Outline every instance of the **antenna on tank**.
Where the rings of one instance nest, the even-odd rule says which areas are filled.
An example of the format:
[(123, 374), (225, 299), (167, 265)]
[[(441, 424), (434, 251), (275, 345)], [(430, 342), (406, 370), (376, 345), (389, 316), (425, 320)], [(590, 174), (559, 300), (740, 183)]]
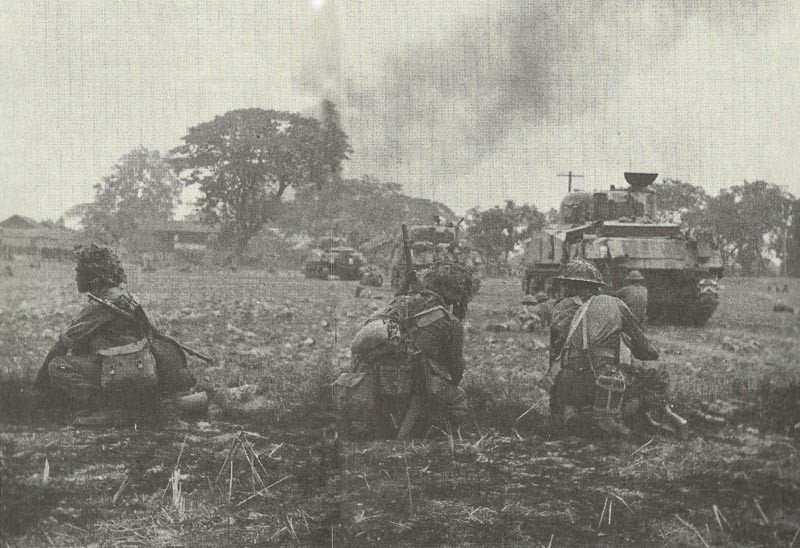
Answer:
[(573, 191), (572, 190), (572, 179), (573, 177), (578, 178), (582, 178), (585, 176), (581, 174), (575, 174), (574, 175), (572, 171), (570, 171), (566, 174), (557, 174), (557, 176), (563, 177), (567, 177), (568, 179), (568, 193)]

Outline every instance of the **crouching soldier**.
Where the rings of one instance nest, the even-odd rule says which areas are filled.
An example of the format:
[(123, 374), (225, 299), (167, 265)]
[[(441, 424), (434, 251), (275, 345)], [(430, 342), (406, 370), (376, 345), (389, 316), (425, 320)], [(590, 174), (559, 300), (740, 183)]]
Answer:
[(370, 317), (353, 339), (351, 347), (353, 364), (352, 372), (343, 374), (334, 384), (334, 392), (344, 390), (369, 392), (370, 405), (364, 406), (364, 412), (369, 413), (371, 425), (380, 435), (403, 439), (424, 434), (433, 420), (438, 417), (444, 418), (455, 432), (469, 416), (466, 394), (459, 386), (465, 367), (463, 352), (463, 319), (474, 288), (472, 274), (468, 268), (456, 262), (438, 260), (409, 294), (396, 296), (385, 308)]
[(517, 319), (522, 331), (534, 331), (541, 327), (547, 327), (551, 324), (553, 312), (556, 300), (550, 299), (546, 293), (539, 292), (534, 295), (525, 295), (521, 301), (523, 308), (519, 311)]
[(76, 278), (78, 292), (89, 294), (90, 300), (61, 335), (45, 358), (35, 381), (35, 388), (50, 402), (61, 401), (79, 412), (74, 424), (81, 426), (123, 425), (152, 417), (161, 397), (191, 388), (196, 381), (187, 367), (186, 356), (176, 343), (153, 329), (141, 307), (125, 287), (126, 277), (118, 258), (110, 249), (91, 244), (76, 247), (74, 253), (77, 259)]
[(619, 350), (621, 338), (639, 360), (656, 360), (659, 354), (646, 337), (638, 320), (624, 302), (617, 297), (598, 294), (604, 283), (602, 275), (592, 263), (577, 259), (568, 263), (558, 278), (565, 297), (556, 304), (551, 328), (550, 355), (551, 366), (544, 380), (545, 386), (552, 384), (550, 399), (551, 416), (556, 425), (580, 424), (596, 427), (610, 435), (627, 436), (632, 433), (626, 424), (637, 425), (640, 418), (647, 418), (650, 423), (683, 436), (685, 432), (685, 421), (672, 412), (666, 402), (668, 380), (665, 373), (642, 367), (634, 368), (619, 364)]

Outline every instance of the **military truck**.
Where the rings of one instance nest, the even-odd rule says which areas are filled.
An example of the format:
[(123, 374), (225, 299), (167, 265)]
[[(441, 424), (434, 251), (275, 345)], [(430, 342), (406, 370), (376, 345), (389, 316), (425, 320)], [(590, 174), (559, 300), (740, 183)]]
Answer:
[(312, 250), (305, 266), (305, 278), (328, 279), (333, 276), (343, 280), (360, 280), (362, 276), (362, 267), (365, 261), (363, 255), (351, 247), (347, 247), (343, 238), (332, 237), (318, 240)]
[(658, 178), (656, 173), (624, 173), (628, 188), (617, 189), (613, 186), (606, 192), (569, 192), (563, 200), (560, 209), (561, 223), (534, 233), (524, 246), (522, 288), (525, 295), (543, 291), (555, 297), (557, 292), (553, 279), (564, 264), (574, 257), (592, 261), (603, 274), (607, 285), (604, 291), (612, 293), (624, 285), (624, 279), (630, 270), (640, 270), (649, 294), (647, 316), (651, 319), (661, 319), (677, 324), (702, 325), (710, 318), (718, 304), (718, 279), (723, 276), (723, 265), (717, 238), (708, 231), (687, 228), (675, 223), (659, 221), (654, 191), (647, 188)]
[[(409, 241), (414, 269), (417, 273), (421, 273), (432, 266), (435, 261), (447, 258), (456, 260), (476, 269), (480, 266), (480, 258), (467, 241), (460, 237), (460, 223), (446, 222), (439, 221), (435, 224), (429, 225), (414, 225), (408, 227)], [(402, 238), (399, 234), (391, 250), (390, 282), (392, 289), (397, 290), (401, 285), (407, 269), (404, 258)]]

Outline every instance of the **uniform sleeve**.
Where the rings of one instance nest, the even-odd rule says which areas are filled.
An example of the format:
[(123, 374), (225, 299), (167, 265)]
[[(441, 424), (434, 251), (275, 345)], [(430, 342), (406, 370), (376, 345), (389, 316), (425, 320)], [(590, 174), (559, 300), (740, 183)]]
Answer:
[(450, 372), (454, 381), (457, 385), (461, 380), (466, 368), (466, 363), (464, 357), (464, 331), (463, 324), (459, 321), (454, 321), (452, 328), (452, 336), (450, 348)]
[(627, 336), (626, 342), (630, 348), (633, 355), (640, 360), (656, 360), (659, 356), (659, 352), (649, 341), (642, 329), (641, 324), (625, 303), (620, 300), (619, 304), (622, 317), (622, 333)]
[(91, 303), (84, 307), (70, 325), (60, 336), (60, 340), (67, 348), (74, 349), (87, 343), (92, 336), (105, 324), (114, 319), (113, 313), (105, 309), (97, 304)]

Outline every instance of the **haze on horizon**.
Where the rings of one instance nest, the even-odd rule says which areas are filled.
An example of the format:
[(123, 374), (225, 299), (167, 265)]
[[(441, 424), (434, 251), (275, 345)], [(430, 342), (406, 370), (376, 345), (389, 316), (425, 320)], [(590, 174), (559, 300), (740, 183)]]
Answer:
[(554, 175), (571, 170), (586, 176), (578, 183), (588, 190), (622, 182), (622, 171), (651, 171), (703, 186), (709, 193), (746, 180), (764, 179), (800, 196), (797, 168), (800, 158), (800, 3), (791, 1), (735, 3), (719, 0), (694, 3), (620, 0), (594, 3), (511, 0), (436, 1), (294, 0), (215, 2), (32, 2), (6, 1), (0, 34), (2, 68), (0, 112), (5, 128), (0, 149), (0, 187), (7, 198), (0, 203), (0, 219), (16, 213), (38, 218), (57, 218), (75, 204), (93, 200), (93, 187), (125, 152), (140, 145), (167, 153), (191, 127), (232, 109), (254, 107), (312, 113), (324, 97), (337, 103), (354, 151), (345, 176), (371, 175), (402, 184), (407, 193), (441, 201), (460, 213), (473, 206), (489, 207), (510, 199), (546, 209), (557, 204), (567, 185)]

